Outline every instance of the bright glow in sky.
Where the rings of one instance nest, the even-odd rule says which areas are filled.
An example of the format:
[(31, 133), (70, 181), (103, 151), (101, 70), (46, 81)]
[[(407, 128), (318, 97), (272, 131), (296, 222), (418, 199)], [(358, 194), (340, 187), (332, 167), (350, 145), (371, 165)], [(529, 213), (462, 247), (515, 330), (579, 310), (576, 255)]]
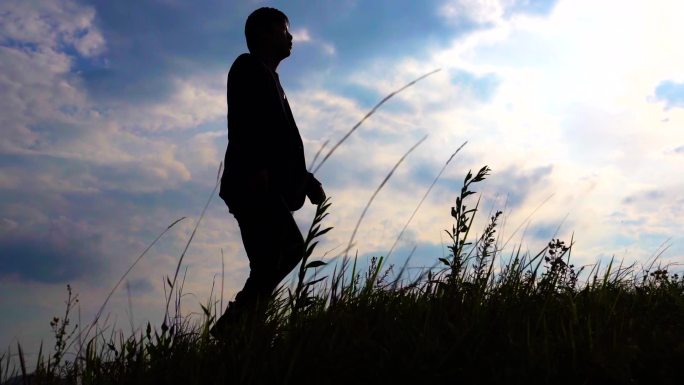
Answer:
[[(227, 141), (225, 123), (225, 77), (233, 59), (246, 50), (242, 31), (247, 14), (261, 5), (275, 6), (288, 14), (295, 40), (293, 55), (278, 69), (304, 140), (309, 163), (324, 141), (337, 142), (380, 98), (436, 67), (443, 70), (393, 98), (343, 145), (317, 173), (333, 203), (328, 224), (335, 227), (317, 251), (334, 255), (345, 246), (367, 200), (398, 159), (426, 133), (429, 139), (409, 156), (376, 199), (355, 238), (359, 256), (384, 255), (443, 163), (466, 139), (469, 143), (455, 158), (394, 251), (391, 263), (399, 265), (416, 245), (412, 266), (430, 266), (445, 251), (439, 234), (451, 225), (450, 209), (466, 170), (490, 165), (493, 174), (476, 189), (483, 194), (485, 210), (506, 209), (506, 226), (499, 231), (533, 253), (555, 236), (568, 241), (573, 236), (575, 265), (591, 264), (612, 258), (643, 264), (665, 247), (662, 263), (684, 263), (684, 51), (682, 47), (684, 3), (677, 1), (502, 0), (360, 1), (194, 1), (165, 0), (97, 2), (70, 0), (4, 0), (0, 5), (0, 294), (0, 348), (20, 341), (31, 354), (48, 335), (51, 316), (62, 314), (67, 282), (79, 293), (83, 324), (90, 321), (111, 288), (146, 245), (178, 217), (189, 217), (165, 236), (128, 277), (133, 309), (129, 313), (125, 287), (116, 292), (108, 309), (111, 324), (127, 329), (131, 318), (135, 327), (162, 321), (164, 301), (163, 280), (171, 274), (213, 184)], [(231, 298), (244, 282), (248, 267), (235, 221), (219, 198), (215, 196), (186, 257), (186, 312), (198, 310), (221, 271), (221, 252), (225, 257), (225, 299)], [(303, 230), (307, 229), (314, 211), (309, 205), (295, 215)]]

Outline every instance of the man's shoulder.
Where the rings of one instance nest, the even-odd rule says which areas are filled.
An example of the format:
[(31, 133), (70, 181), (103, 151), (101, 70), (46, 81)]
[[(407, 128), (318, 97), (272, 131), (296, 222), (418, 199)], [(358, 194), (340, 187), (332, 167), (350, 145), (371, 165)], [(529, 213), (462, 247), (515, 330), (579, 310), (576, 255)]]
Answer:
[(243, 53), (236, 58), (231, 67), (230, 73), (241, 72), (261, 72), (263, 65), (254, 56), (249, 53)]
[(255, 62), (255, 58), (252, 54), (248, 53), (241, 53), (235, 60), (233, 65), (238, 65), (243, 64), (241, 65), (248, 64), (254, 64)]

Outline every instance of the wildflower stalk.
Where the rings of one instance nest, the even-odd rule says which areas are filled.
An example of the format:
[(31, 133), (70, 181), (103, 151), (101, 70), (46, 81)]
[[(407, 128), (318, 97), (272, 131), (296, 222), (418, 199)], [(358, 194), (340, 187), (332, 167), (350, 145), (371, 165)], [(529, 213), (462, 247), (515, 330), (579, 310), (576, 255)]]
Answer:
[(473, 178), (472, 171), (469, 170), (465, 178), (459, 195), (456, 199), (455, 206), (451, 208), (451, 216), (455, 219), (455, 223), (452, 227), (451, 231), (445, 230), (452, 241), (452, 245), (448, 246), (451, 252), (451, 260), (444, 258), (440, 258), (441, 262), (448, 267), (450, 280), (453, 283), (462, 273), (466, 255), (464, 253), (465, 247), (471, 245), (467, 240), (476, 213), (479, 207), (480, 199), (479, 197), (474, 208), (469, 209), (465, 202), (466, 198), (476, 193), (470, 190), (470, 186), (474, 183), (482, 181), (489, 173), (491, 169), (487, 166), (483, 166)]
[(331, 204), (329, 197), (322, 203), (317, 205), (315, 214), (304, 243), (304, 254), (300, 266), (298, 274), (298, 280), (294, 295), (291, 301), (291, 306), (294, 312), (300, 310), (310, 302), (309, 289), (315, 284), (326, 278), (326, 277), (311, 280), (305, 283), (306, 274), (309, 269), (315, 269), (319, 267), (325, 266), (327, 262), (319, 260), (309, 262), (309, 258), (312, 254), (319, 241), (313, 241), (333, 229), (333, 227), (321, 228), (321, 223), (328, 215), (327, 210)]

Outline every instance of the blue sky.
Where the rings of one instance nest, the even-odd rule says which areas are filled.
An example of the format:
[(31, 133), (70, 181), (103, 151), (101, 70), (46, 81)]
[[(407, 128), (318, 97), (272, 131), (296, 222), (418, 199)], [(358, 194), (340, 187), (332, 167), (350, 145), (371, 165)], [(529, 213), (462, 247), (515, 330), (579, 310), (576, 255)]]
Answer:
[[(682, 164), (684, 160), (684, 54), (680, 47), (682, 5), (672, 1), (542, 1), (520, 0), (339, 1), (147, 1), (5, 0), (0, 5), (0, 287), (1, 292), (0, 347), (16, 343), (35, 348), (49, 336), (49, 319), (62, 311), (68, 282), (81, 297), (82, 319), (90, 320), (116, 281), (153, 238), (179, 217), (188, 217), (171, 230), (129, 276), (134, 322), (162, 319), (164, 276), (170, 275), (214, 183), (227, 141), (225, 123), (225, 77), (234, 58), (245, 50), (243, 23), (249, 12), (265, 4), (287, 12), (295, 40), (293, 54), (278, 69), (303, 137), (309, 162), (325, 140), (338, 141), (379, 99), (435, 67), (443, 70), (399, 94), (366, 122), (317, 173), (333, 200), (329, 224), (336, 227), (320, 246), (320, 253), (343, 248), (369, 196), (403, 153), (425, 134), (430, 136), (401, 166), (370, 208), (355, 240), (361, 257), (385, 254), (439, 169), (460, 144), (469, 142), (446, 171), (391, 257), (398, 266), (415, 245), (414, 265), (431, 265), (444, 249), (440, 233), (451, 225), (449, 211), (466, 170), (488, 164), (494, 172), (479, 188), (487, 209), (506, 209), (506, 226), (500, 231), (530, 251), (539, 249), (556, 233), (567, 241), (574, 233), (576, 266), (612, 257), (643, 264), (664, 245), (669, 247), (661, 257), (664, 263), (684, 263)], [(225, 296), (230, 299), (246, 278), (247, 264), (235, 221), (215, 196), (186, 257), (189, 313), (207, 298), (224, 254), (226, 270)], [(120, 288), (107, 310), (117, 325), (129, 325), (126, 292)], [(310, 204), (295, 215), (303, 231), (313, 217)]]

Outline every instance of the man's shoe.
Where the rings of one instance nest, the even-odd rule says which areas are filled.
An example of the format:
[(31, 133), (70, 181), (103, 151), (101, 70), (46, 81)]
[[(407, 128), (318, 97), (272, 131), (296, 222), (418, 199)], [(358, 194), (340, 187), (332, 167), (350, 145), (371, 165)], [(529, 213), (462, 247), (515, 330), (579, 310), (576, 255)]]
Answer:
[(229, 331), (235, 327), (239, 322), (241, 317), (240, 313), (237, 309), (234, 302), (231, 301), (226, 311), (216, 322), (209, 332), (211, 336), (218, 340), (221, 340), (226, 338)]

